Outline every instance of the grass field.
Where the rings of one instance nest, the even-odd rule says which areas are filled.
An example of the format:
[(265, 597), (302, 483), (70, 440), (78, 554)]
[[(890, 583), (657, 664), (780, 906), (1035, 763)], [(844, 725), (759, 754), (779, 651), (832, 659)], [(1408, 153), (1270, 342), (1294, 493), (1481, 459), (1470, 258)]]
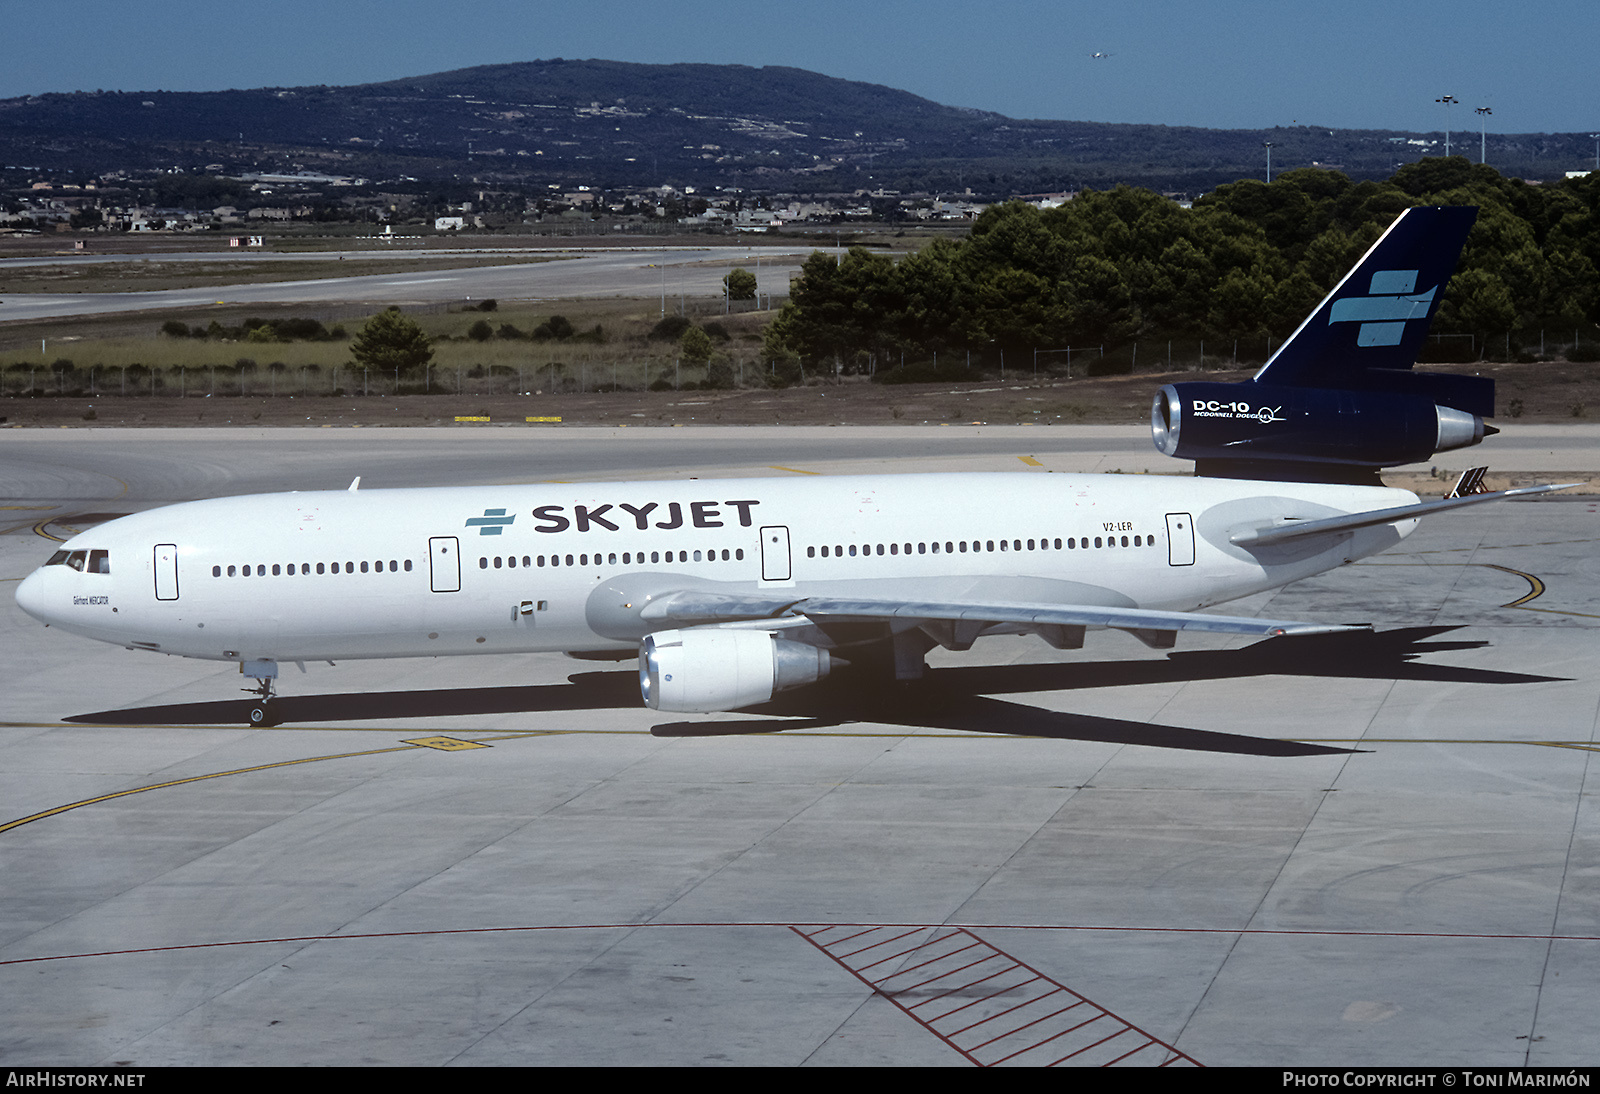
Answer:
[[(488, 313), (457, 309), (413, 316), (434, 342), (434, 360), (423, 373), (365, 372), (351, 360), (349, 337), (326, 341), (274, 341), (173, 337), (159, 332), (164, 316), (145, 317), (140, 334), (128, 331), (128, 319), (73, 324), (81, 333), (47, 339), (43, 347), (0, 353), (0, 396), (201, 394), (229, 396), (356, 393), (369, 395), (432, 392), (487, 394), (549, 390), (641, 389), (663, 380), (678, 388), (701, 382), (707, 369), (680, 367), (675, 343), (648, 337), (661, 316), (656, 302), (601, 300), (561, 307), (510, 306)], [(719, 323), (728, 336), (716, 342), (719, 359), (740, 381), (755, 383), (761, 332), (771, 313), (750, 311), (725, 315), (708, 300), (688, 305), (697, 323)], [(480, 321), (495, 330), (511, 326), (526, 335), (559, 313), (578, 331), (571, 339), (542, 341), (496, 335), (477, 341), (467, 333)], [(180, 318), (196, 326), (215, 318), (222, 326), (238, 326), (248, 317), (237, 309)], [(256, 318), (279, 318), (294, 309), (255, 309)], [(355, 317), (342, 323), (348, 336), (357, 332), (364, 318)]]

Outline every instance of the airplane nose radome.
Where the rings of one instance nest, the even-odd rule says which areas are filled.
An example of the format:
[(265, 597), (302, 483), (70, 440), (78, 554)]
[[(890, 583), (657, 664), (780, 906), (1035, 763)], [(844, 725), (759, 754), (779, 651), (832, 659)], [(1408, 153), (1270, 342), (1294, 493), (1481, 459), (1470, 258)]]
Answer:
[(47, 622), (45, 618), (45, 599), (43, 593), (43, 579), (37, 571), (24, 578), (17, 588), (15, 594), (16, 603), (25, 612), (36, 619)]

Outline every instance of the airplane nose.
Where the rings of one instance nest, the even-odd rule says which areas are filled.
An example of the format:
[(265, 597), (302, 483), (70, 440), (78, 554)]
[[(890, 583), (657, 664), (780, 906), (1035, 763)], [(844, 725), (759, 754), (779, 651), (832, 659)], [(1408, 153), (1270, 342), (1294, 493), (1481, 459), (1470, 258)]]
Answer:
[(15, 600), (19, 607), (29, 615), (43, 622), (51, 622), (46, 616), (46, 598), (44, 592), (44, 579), (39, 571), (35, 571), (22, 580), (15, 591)]

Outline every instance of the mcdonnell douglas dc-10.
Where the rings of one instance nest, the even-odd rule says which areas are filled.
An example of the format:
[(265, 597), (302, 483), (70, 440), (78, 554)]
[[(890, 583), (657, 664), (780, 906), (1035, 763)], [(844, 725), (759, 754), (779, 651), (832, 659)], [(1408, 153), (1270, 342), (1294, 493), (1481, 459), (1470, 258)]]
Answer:
[(1250, 381), (1163, 386), (1151, 411), (1157, 449), (1195, 464), (1195, 477), (957, 474), (373, 490), (287, 493), (196, 501), (118, 518), (73, 538), (17, 588), (19, 606), (46, 624), (132, 649), (237, 663), (257, 684), (250, 722), (274, 725), (273, 686), (281, 662), (548, 651), (637, 656), (643, 701), (659, 711), (710, 712), (745, 708), (825, 677), (840, 663), (883, 664), (885, 677), (917, 679), (933, 646), (962, 651), (987, 634), (1034, 634), (1058, 650), (1081, 647), (1087, 628), (1119, 628), (1163, 649), (1183, 630), (1266, 636), (1324, 633), (1348, 628), (1198, 612), (1329, 570), (1395, 546), (1431, 511), (1560, 487), (1534, 487), (1427, 502), (1379, 483), (1379, 470), (1481, 442), (1494, 412), (1492, 380), (1411, 370), (1477, 212), (1472, 208), (1408, 209)]

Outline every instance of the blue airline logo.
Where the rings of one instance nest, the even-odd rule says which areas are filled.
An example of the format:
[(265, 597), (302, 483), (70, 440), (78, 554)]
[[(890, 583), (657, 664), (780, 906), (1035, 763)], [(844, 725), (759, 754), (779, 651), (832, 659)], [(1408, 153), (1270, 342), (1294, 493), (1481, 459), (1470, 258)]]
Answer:
[(496, 509), (485, 509), (484, 516), (467, 519), (465, 523), (466, 527), (479, 527), (481, 536), (500, 535), (504, 526), (512, 524), (515, 519), (514, 515), (508, 516), (505, 507)]
[(1402, 341), (1406, 320), (1426, 319), (1437, 291), (1437, 285), (1423, 293), (1414, 292), (1419, 270), (1382, 270), (1372, 274), (1368, 296), (1340, 298), (1332, 304), (1328, 323), (1355, 322), (1361, 324), (1356, 338), (1358, 347), (1397, 346)]

